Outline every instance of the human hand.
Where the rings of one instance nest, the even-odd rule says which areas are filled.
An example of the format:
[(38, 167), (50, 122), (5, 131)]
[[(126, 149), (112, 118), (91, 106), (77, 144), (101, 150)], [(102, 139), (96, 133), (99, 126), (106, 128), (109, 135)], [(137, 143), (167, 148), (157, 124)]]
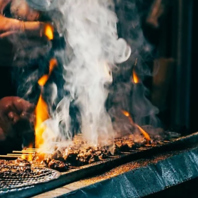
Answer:
[[(38, 20), (38, 15), (40, 14), (28, 7), (26, 1), (22, 0), (0, 0), (0, 66), (20, 66), (22, 67), (28, 65), (29, 61), (37, 59), (37, 58), (45, 55), (51, 48), (51, 43), (45, 33), (47, 27), (52, 27), (48, 24), (41, 22), (32, 20)], [(15, 17), (19, 15), (22, 16), (20, 20), (11, 18), (4, 17), (4, 10), (11, 4), (12, 12), (14, 12), (13, 16)], [(21, 4), (19, 12), (17, 7), (12, 8), (12, 4), (19, 1), (22, 2), (22, 5)], [(25, 5), (22, 10), (21, 6), (24, 5)], [(17, 8), (16, 11), (15, 13), (14, 8)], [(25, 21), (30, 20), (32, 21)]]
[(33, 105), (26, 101), (18, 97), (6, 97), (0, 100), (0, 141), (4, 141), (7, 137), (12, 137), (16, 135), (15, 132), (15, 126), (18, 122), (23, 120), (28, 121), (33, 124), (34, 122), (34, 113), (33, 115), (34, 109), (34, 105)]

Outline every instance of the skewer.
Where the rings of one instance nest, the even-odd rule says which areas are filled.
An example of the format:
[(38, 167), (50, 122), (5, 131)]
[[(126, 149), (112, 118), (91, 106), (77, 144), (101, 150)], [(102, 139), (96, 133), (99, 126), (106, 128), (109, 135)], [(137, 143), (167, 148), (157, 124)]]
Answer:
[(35, 151), (28, 151), (24, 150), (22, 151), (13, 151), (13, 154), (33, 154), (37, 152)]
[(39, 149), (33, 148), (28, 148), (23, 150), (24, 151), (35, 151), (35, 152)]
[(26, 155), (28, 156), (30, 154), (16, 154), (10, 153), (6, 155), (9, 156), (19, 156), (19, 157), (23, 155), (27, 156)]
[(16, 156), (12, 156), (4, 155), (0, 155), (0, 158), (19, 158)]

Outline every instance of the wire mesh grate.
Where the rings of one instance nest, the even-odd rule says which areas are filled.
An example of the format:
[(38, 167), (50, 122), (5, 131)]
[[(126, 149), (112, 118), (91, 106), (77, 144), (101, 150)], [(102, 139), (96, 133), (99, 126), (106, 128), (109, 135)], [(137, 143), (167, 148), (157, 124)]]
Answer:
[(23, 187), (30, 186), (37, 184), (47, 182), (56, 179), (60, 176), (60, 173), (57, 171), (43, 167), (36, 167), (15, 165), (10, 165), (0, 164), (0, 193), (1, 191), (5, 192), (7, 190), (15, 189)]

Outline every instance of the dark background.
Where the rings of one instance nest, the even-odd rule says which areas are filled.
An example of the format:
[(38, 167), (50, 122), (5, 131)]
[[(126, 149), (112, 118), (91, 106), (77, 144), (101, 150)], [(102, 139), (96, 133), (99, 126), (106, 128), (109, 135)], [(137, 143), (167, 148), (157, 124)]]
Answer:
[[(159, 116), (163, 124), (166, 129), (172, 130), (186, 134), (194, 132), (198, 130), (198, 118), (197, 114), (198, 110), (198, 87), (197, 89), (198, 81), (198, 69), (197, 60), (198, 52), (197, 48), (198, 44), (198, 31), (197, 24), (198, 14), (197, 10), (198, 6), (198, 0), (146, 0), (141, 2), (141, 7), (140, 12), (142, 12), (142, 27), (146, 38), (154, 47), (154, 56), (158, 66), (152, 64), (153, 71), (158, 68), (157, 74), (145, 81), (149, 88), (151, 93), (151, 100), (160, 110)], [(148, 17), (152, 15), (152, 11), (160, 8), (164, 11), (157, 17), (158, 26), (153, 25), (152, 22), (148, 22)], [(156, 3), (160, 2), (161, 7)]]
[[(156, 75), (146, 78), (145, 83), (150, 91), (150, 99), (154, 105), (158, 107), (160, 111), (158, 116), (162, 122), (164, 128), (168, 130), (172, 130), (186, 134), (198, 131), (198, 93), (197, 84), (198, 86), (198, 66), (197, 62), (198, 52), (197, 48), (198, 44), (198, 30), (197, 26), (198, 12), (198, 0), (137, 0), (137, 3), (141, 19), (143, 31), (146, 38), (153, 47), (153, 55), (155, 64), (152, 62), (149, 63), (151, 67)], [(13, 81), (11, 78), (11, 69), (5, 65), (5, 67), (0, 67), (0, 98), (17, 94)], [(154, 9), (163, 10), (156, 16), (154, 15), (158, 24), (158, 27), (147, 20)], [(157, 1), (161, 4), (157, 4), (157, 8), (154, 6)]]
[(198, 95), (197, 90), (198, 80), (197, 76), (198, 72), (198, 60), (197, 62), (198, 51), (197, 46), (198, 48), (198, 29), (197, 24), (198, 14), (197, 10), (198, 6), (198, 1), (195, 0), (194, 2), (193, 11), (193, 22), (192, 41), (192, 61), (191, 65), (192, 69), (191, 76), (191, 105), (190, 110), (191, 120), (190, 124), (191, 128), (191, 131), (197, 131), (198, 129), (197, 119), (198, 105)]

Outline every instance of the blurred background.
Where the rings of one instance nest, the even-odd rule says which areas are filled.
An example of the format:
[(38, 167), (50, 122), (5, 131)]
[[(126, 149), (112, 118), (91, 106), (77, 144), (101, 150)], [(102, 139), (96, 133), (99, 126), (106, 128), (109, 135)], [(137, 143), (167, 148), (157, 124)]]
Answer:
[[(198, 0), (122, 0), (124, 1), (114, 0), (116, 2), (118, 15), (122, 18), (123, 13), (119, 14), (120, 5), (125, 5), (129, 4), (128, 9), (125, 14), (131, 14), (130, 18), (137, 17), (137, 13), (133, 13), (133, 6), (135, 1), (138, 8), (138, 16), (140, 16), (143, 33), (146, 39), (151, 45), (153, 49), (151, 53), (151, 57), (147, 64), (152, 72), (154, 74), (144, 78), (144, 84), (150, 91), (148, 98), (159, 110), (159, 114), (157, 115), (161, 121), (164, 129), (179, 132), (183, 135), (198, 131), (198, 123), (197, 119), (198, 105), (198, 76), (197, 78), (198, 70), (197, 60), (198, 52), (197, 48), (198, 44), (198, 30), (197, 25), (198, 13), (196, 10), (198, 7)], [(7, 80), (12, 78), (10, 72), (10, 68), (4, 67), (0, 67), (0, 74), (1, 88), (0, 97), (12, 95), (17, 95), (16, 89), (13, 85), (13, 80)], [(14, 71), (15, 77), (22, 78)], [(3, 86), (6, 79), (7, 86)], [(131, 75), (131, 72), (125, 72), (130, 75)], [(57, 79), (61, 79), (59, 75)], [(27, 71), (31, 73), (33, 71)], [(32, 95), (35, 97), (35, 93)]]
[(198, 13), (196, 10), (198, 7), (198, 0), (142, 0), (138, 2), (139, 7), (139, 11), (141, 15), (141, 22), (144, 34), (148, 42), (152, 44), (154, 61), (148, 63), (153, 71), (153, 77), (146, 78), (144, 83), (150, 89), (150, 99), (154, 105), (158, 107), (160, 111), (158, 115), (162, 122), (165, 129), (173, 130), (181, 133), (185, 135), (193, 132), (198, 131), (198, 122), (197, 118), (198, 106), (198, 87), (197, 89), (198, 81), (198, 76), (197, 78), (198, 70), (197, 60), (198, 52), (197, 48), (198, 42), (198, 30), (197, 25)]

